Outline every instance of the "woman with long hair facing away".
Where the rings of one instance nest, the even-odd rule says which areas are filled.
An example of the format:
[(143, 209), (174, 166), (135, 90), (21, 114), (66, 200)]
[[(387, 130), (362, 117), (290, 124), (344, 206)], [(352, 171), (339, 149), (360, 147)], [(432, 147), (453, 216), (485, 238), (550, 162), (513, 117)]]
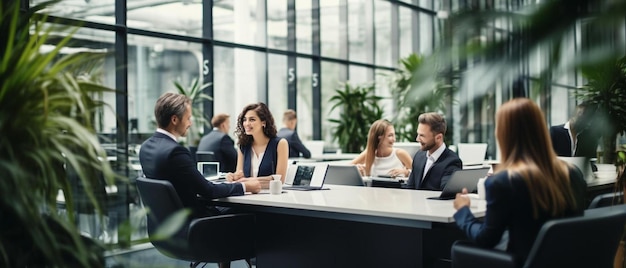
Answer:
[(457, 195), (453, 204), (457, 211), (454, 216), (457, 226), (472, 240), (481, 247), (492, 247), (499, 242), (504, 231), (509, 230), (507, 251), (513, 254), (517, 263), (522, 264), (526, 259), (540, 229), (545, 222), (552, 219), (579, 215), (583, 214), (586, 189), (586, 183), (580, 170), (558, 159), (553, 150), (543, 113), (532, 100), (524, 98), (517, 98), (504, 103), (497, 112), (495, 135), (500, 148), (501, 160), (493, 175), (485, 181), (485, 189), (487, 208), (485, 216), (482, 221), (475, 218), (469, 210), (470, 200), (465, 194), (467, 190)]
[(408, 177), (410, 173), (412, 164), (412, 157), (403, 149), (393, 147), (395, 142), (395, 130), (393, 126), (388, 120), (382, 119), (376, 121), (371, 125), (368, 136), (367, 144), (365, 150), (351, 162), (356, 165), (363, 176), (379, 176), (404, 177)]
[(238, 153), (236, 172), (226, 174), (227, 181), (241, 181), (250, 178), (258, 178), (263, 188), (268, 188), (273, 174), (277, 174), (281, 175), (281, 181), (284, 182), (287, 170), (288, 160), (288, 142), (284, 139), (276, 137), (277, 132), (274, 119), (267, 106), (263, 103), (254, 103), (246, 106), (238, 117), (235, 135), (237, 135), (239, 148)]

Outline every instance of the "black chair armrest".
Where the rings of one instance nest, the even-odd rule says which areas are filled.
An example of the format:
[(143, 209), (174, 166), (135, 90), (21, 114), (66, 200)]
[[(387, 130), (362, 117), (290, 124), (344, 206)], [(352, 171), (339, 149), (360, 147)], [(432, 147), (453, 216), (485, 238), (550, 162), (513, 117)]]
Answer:
[(231, 214), (194, 219), (190, 224), (188, 236), (190, 249), (200, 256), (205, 256), (214, 260), (222, 261), (241, 259), (247, 259), (255, 256), (255, 241), (256, 243), (255, 230), (256, 227), (254, 214), (245, 214)]
[(477, 268), (488, 267), (511, 268), (516, 267), (513, 256), (503, 251), (481, 248), (470, 242), (466, 241), (456, 241), (453, 245), (451, 250), (452, 266), (454, 268)]

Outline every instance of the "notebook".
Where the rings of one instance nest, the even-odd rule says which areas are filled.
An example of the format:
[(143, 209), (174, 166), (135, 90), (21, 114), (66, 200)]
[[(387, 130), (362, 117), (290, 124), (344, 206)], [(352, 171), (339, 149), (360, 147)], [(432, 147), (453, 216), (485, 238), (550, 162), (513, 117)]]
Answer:
[(212, 181), (220, 179), (219, 166), (219, 162), (198, 162), (197, 164), (197, 168), (200, 173), (208, 180)]
[(587, 183), (594, 181), (595, 177), (595, 176), (592, 169), (591, 163), (589, 158), (583, 157), (563, 157), (559, 156), (558, 158), (564, 161), (574, 165), (580, 170), (583, 175), (583, 177)]
[(464, 169), (455, 171), (445, 186), (441, 193), (439, 197), (431, 197), (427, 199), (448, 200), (456, 198), (456, 194), (461, 192), (463, 188), (467, 189), (469, 193), (475, 193), (477, 190), (477, 185), (479, 178), (485, 178), (490, 168), (486, 167), (485, 168), (469, 169)]
[(309, 163), (303, 163), (290, 166), (287, 174), (285, 182), (286, 186), (283, 187), (283, 189), (290, 190), (318, 190), (322, 189), (328, 168), (328, 164), (321, 164), (317, 163), (313, 164)]
[(463, 165), (481, 165), (485, 160), (486, 153), (487, 149), (487, 143), (459, 143), (457, 147), (457, 151), (459, 157), (463, 163)]

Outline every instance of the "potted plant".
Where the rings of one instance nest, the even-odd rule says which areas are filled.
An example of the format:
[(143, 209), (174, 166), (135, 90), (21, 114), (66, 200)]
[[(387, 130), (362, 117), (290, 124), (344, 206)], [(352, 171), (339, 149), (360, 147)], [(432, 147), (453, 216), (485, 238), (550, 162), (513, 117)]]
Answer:
[(366, 145), (370, 125), (376, 120), (381, 119), (383, 114), (382, 108), (378, 105), (378, 101), (383, 98), (375, 95), (375, 88), (374, 84), (358, 85), (354, 86), (348, 82), (340, 84), (335, 95), (329, 99), (332, 105), (330, 112), (339, 107), (340, 111), (339, 119), (327, 119), (332, 123), (337, 124), (333, 131), (333, 141), (337, 140), (342, 151), (348, 153), (360, 153)]
[(597, 127), (602, 134), (603, 163), (616, 163), (616, 141), (617, 135), (626, 131), (626, 56), (614, 61), (582, 67), (583, 75), (588, 79), (587, 84), (577, 91), (577, 97), (597, 107), (597, 113), (594, 119), (594, 127)]
[[(417, 119), (423, 112), (437, 111), (445, 113), (446, 109), (446, 101), (453, 93), (456, 88), (451, 85), (445, 85), (441, 79), (431, 88), (420, 88), (419, 92), (415, 92), (419, 89), (414, 89), (415, 80), (413, 73), (423, 65), (423, 58), (414, 53), (400, 60), (400, 68), (389, 76), (391, 94), (394, 101), (396, 115), (393, 121), (398, 141), (407, 141), (411, 142), (415, 141), (418, 123)], [(448, 131), (447, 134), (452, 135), (453, 131)]]
[(210, 127), (210, 121), (205, 116), (202, 107), (204, 101), (212, 101), (212, 97), (204, 93), (204, 90), (212, 84), (208, 83), (201, 85), (198, 78), (194, 78), (191, 82), (189, 86), (185, 87), (177, 81), (174, 81), (174, 84), (179, 93), (184, 95), (190, 98), (192, 102), (192, 119), (193, 123), (187, 136), (187, 142), (188, 146), (193, 147), (198, 145), (203, 133), (204, 126)]
[[(43, 53), (42, 46), (51, 44), (50, 34), (62, 32), (60, 28), (44, 23), (48, 18), (41, 11), (54, 2), (48, 2), (20, 11), (21, 1), (3, 1), (0, 7), (0, 82), (0, 175), (0, 267), (93, 267), (104, 266), (103, 249), (98, 243), (81, 235), (74, 223), (73, 201), (67, 172), (70, 168), (77, 174), (85, 188), (86, 195), (99, 212), (101, 207), (91, 187), (97, 184), (99, 179), (95, 174), (103, 173), (107, 183), (112, 183), (114, 175), (106, 159), (105, 151), (100, 146), (93, 127), (94, 108), (102, 104), (89, 97), (108, 89), (74, 76), (72, 71), (104, 56), (87, 53), (80, 53), (62, 56), (59, 51), (71, 40), (72, 32), (62, 37), (53, 37), (56, 43), (51, 51)], [(59, 189), (63, 189), (67, 210), (67, 216), (62, 216), (57, 213), (56, 199)]]

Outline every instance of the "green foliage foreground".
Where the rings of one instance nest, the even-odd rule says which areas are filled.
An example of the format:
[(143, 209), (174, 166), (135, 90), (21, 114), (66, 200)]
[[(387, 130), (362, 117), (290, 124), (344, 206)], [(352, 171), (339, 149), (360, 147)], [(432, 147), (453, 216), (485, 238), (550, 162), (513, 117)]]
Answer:
[[(102, 104), (92, 100), (89, 95), (108, 90), (90, 82), (75, 78), (73, 70), (99, 59), (103, 56), (81, 53), (64, 56), (59, 51), (70, 41), (72, 33), (53, 24), (42, 23), (48, 18), (39, 12), (54, 2), (48, 2), (20, 11), (20, 1), (1, 1), (0, 6), (0, 101), (0, 190), (0, 267), (94, 267), (103, 266), (102, 247), (90, 239), (81, 236), (74, 224), (73, 200), (66, 170), (72, 168), (81, 180), (86, 190), (86, 194), (99, 212), (100, 208), (92, 189), (101, 173), (110, 184), (114, 174), (107, 162), (98, 159), (106, 159), (105, 151), (100, 147), (92, 126), (93, 108)], [(68, 215), (61, 217), (57, 215), (56, 198), (59, 189), (64, 190)], [(52, 50), (44, 53), (42, 47), (50, 44), (54, 33), (62, 33), (61, 39), (55, 36)]]

